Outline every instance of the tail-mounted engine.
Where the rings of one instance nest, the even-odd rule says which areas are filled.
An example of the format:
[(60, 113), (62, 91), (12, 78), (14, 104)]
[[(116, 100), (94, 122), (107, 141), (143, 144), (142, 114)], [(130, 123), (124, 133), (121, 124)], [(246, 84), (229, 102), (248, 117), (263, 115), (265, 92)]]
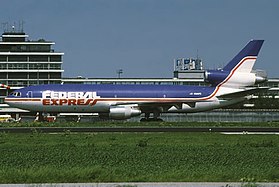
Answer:
[(217, 85), (226, 79), (227, 76), (228, 78), (229, 73), (228, 71), (218, 70), (206, 70), (204, 76), (205, 82), (210, 83), (212, 86), (216, 86)]
[(205, 82), (209, 83), (213, 86), (216, 86), (221, 83), (225, 86), (232, 87), (251, 86), (255, 84), (264, 83), (267, 79), (267, 74), (263, 71), (259, 70), (253, 71), (249, 73), (245, 72), (237, 72), (231, 71), (233, 72), (221, 70), (207, 70), (208, 71), (205, 71), (204, 79), (205, 77)]
[(256, 76), (256, 84), (262, 83), (267, 81), (267, 72), (263, 70), (255, 70), (251, 72), (254, 73)]

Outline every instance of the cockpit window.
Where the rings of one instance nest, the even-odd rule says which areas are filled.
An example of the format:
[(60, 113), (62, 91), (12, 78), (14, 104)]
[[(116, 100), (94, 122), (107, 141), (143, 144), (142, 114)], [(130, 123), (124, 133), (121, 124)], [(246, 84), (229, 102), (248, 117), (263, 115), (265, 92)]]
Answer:
[(12, 92), (10, 95), (12, 96), (19, 97), (21, 96), (21, 92)]

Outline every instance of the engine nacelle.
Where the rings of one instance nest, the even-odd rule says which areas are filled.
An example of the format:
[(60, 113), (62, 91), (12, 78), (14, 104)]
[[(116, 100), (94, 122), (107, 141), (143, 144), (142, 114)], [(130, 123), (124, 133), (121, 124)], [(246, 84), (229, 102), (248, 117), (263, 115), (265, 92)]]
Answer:
[(262, 83), (267, 81), (267, 72), (263, 70), (255, 70), (251, 72), (254, 73), (255, 73), (256, 77), (256, 84)]
[(227, 71), (219, 70), (210, 70), (205, 72), (205, 81), (209, 83), (214, 86), (218, 85), (219, 83), (223, 82), (223, 86), (231, 87), (235, 87), (239, 88), (241, 87), (252, 86), (256, 83), (261, 83), (267, 80), (267, 78), (266, 76), (262, 76), (253, 72), (249, 73), (245, 72), (235, 72), (231, 73)]
[(140, 110), (137, 108), (133, 106), (117, 106), (115, 107), (111, 107), (110, 110), (109, 114), (109, 118), (119, 120), (132, 118), (131, 117), (139, 116), (141, 114), (141, 110)]
[(224, 80), (226, 79), (226, 78), (229, 74), (229, 72), (228, 71), (216, 70), (209, 70), (205, 71), (205, 76), (204, 74), (205, 82), (212, 84), (214, 86), (218, 85), (220, 83)]

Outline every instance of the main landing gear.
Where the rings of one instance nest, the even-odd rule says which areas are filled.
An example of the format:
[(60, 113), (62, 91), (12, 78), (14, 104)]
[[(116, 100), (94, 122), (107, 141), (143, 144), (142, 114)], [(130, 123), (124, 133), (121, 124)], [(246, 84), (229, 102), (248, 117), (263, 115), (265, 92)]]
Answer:
[(156, 112), (158, 111), (154, 112), (153, 113), (153, 118), (150, 118), (150, 112), (146, 112), (145, 115), (146, 116), (139, 121), (141, 122), (162, 122), (163, 121), (160, 117), (159, 119), (160, 113), (161, 112)]

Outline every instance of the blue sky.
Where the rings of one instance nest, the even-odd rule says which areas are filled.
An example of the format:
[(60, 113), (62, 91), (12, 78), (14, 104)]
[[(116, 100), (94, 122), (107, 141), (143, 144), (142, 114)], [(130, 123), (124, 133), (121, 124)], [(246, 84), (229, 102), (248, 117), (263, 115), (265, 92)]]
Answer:
[(78, 76), (91, 77), (117, 77), (116, 70), (121, 68), (124, 72), (122, 77), (173, 77), (173, 59), (180, 57), (196, 57), (198, 50), (206, 68), (215, 68), (224, 66), (250, 39), (265, 39), (264, 44), (257, 61), (256, 68), (267, 70), (269, 77), (279, 77), (279, 63), (277, 59), (279, 39), (279, 1), (275, 0), (212, 0), (208, 1), (202, 0), (71, 0), (54, 0), (50, 1), (34, 0), (10, 0), (1, 2), (0, 22), (12, 22), (25, 21), (24, 30), (33, 41), (42, 38), (48, 40), (55, 41), (54, 49), (65, 53), (63, 66), (65, 70), (64, 77), (74, 77)]

